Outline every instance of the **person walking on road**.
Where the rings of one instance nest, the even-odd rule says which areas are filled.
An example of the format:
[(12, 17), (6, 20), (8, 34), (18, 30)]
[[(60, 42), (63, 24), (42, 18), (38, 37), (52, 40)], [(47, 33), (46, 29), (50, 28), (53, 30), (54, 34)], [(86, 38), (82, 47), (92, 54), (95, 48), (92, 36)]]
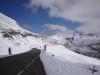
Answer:
[(44, 45), (44, 53), (46, 51), (47, 47), (48, 46)]
[(8, 49), (9, 55), (12, 55), (12, 52), (10, 46)]

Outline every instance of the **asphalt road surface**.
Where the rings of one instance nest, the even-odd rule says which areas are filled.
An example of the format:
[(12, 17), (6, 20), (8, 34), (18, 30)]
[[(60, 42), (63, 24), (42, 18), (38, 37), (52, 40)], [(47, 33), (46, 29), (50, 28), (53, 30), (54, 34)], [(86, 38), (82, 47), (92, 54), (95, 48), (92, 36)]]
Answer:
[(0, 75), (46, 75), (44, 69), (44, 68), (39, 56), (40, 54), (40, 50), (38, 49), (34, 49), (36, 48), (33, 49), (30, 51), (26, 53), (21, 54), (13, 56), (6, 57), (4, 58), (0, 58)]

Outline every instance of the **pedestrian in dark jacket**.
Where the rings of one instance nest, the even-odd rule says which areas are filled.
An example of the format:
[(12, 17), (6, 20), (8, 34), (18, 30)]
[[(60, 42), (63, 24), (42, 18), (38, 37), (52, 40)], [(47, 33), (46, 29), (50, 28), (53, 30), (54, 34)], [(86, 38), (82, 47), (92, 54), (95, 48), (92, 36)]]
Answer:
[(12, 55), (12, 52), (10, 46), (8, 49), (9, 55)]
[(47, 46), (45, 44), (44, 47), (44, 51), (46, 51)]

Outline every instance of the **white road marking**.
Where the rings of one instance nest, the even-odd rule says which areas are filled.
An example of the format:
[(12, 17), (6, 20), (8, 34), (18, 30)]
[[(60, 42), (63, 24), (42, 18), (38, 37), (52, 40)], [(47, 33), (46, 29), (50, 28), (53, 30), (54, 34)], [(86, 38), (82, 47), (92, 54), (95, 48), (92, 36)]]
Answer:
[[(37, 57), (33, 60), (27, 65), (26, 64), (25, 69), (28, 69), (39, 57), (40, 56)], [(24, 71), (25, 70), (22, 70), (18, 72), (17, 75), (21, 75)]]
[(19, 71), (17, 75), (21, 75), (24, 71), (22, 70), (20, 71)]
[(37, 57), (33, 60), (32, 61), (32, 62), (25, 66), (26, 69), (30, 67), (39, 57)]

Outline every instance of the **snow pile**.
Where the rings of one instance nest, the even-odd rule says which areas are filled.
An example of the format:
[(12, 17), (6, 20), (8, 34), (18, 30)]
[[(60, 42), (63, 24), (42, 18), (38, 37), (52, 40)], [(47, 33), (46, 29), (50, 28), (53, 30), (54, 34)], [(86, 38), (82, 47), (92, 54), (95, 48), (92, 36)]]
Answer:
[(44, 65), (47, 75), (92, 75), (92, 71), (90, 70), (89, 69), (89, 68), (93, 68), (94, 64), (95, 65), (97, 70), (99, 71), (93, 73), (96, 75), (100, 75), (100, 60), (99, 60), (92, 58), (84, 56), (85, 55), (78, 54), (60, 45), (56, 45), (54, 46), (48, 46), (46, 51), (45, 53), (41, 53), (41, 59)]

